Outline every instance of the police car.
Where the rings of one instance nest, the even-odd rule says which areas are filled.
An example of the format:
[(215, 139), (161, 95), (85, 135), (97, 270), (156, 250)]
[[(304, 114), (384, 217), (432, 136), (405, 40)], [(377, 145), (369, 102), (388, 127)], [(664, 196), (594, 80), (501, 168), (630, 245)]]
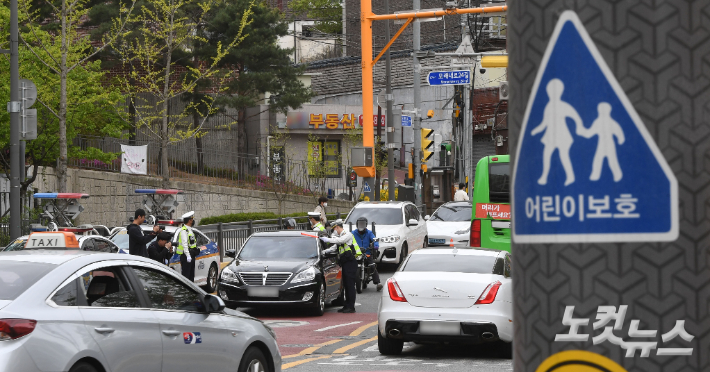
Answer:
[[(193, 228), (195, 236), (200, 253), (196, 258), (195, 271), (195, 284), (203, 286), (206, 292), (211, 293), (216, 291), (221, 260), (217, 244), (197, 229)], [(165, 231), (173, 234), (172, 244), (175, 250), (179, 244), (177, 242), (179, 237), (177, 233), (182, 222), (179, 220), (159, 220), (155, 223), (160, 226), (164, 227)], [(118, 248), (127, 252), (129, 247), (128, 242), (129, 240), (126, 227), (115, 228), (110, 240), (119, 247)], [(169, 267), (180, 273), (181, 269), (180, 256), (174, 253), (169, 263)], [(145, 233), (152, 233), (153, 229), (152, 225), (145, 224), (140, 226)]]

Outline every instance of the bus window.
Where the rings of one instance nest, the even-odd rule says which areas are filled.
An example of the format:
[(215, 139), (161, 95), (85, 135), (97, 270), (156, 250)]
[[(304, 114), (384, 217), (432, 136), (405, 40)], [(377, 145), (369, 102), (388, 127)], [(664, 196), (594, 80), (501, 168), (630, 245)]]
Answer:
[(510, 203), (510, 164), (508, 163), (489, 164), (489, 198), (491, 203)]

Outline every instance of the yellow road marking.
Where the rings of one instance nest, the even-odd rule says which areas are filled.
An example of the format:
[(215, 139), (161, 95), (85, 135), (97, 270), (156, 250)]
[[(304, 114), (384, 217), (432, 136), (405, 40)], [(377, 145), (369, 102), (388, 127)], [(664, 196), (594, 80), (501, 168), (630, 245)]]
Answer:
[(285, 359), (298, 357), (312, 354), (319, 349), (324, 346), (330, 345), (343, 341), (339, 339), (328, 341), (327, 342), (315, 345), (311, 347), (307, 348), (296, 354), (289, 355), (285, 356), (282, 356), (282, 359)]
[(283, 370), (300, 365), (306, 363), (322, 359), (330, 358), (332, 356), (330, 355), (325, 355), (323, 356), (319, 356), (314, 358), (306, 359), (298, 361), (287, 363), (282, 365), (282, 370)]
[(362, 333), (369, 328), (370, 328), (373, 326), (378, 325), (378, 322), (376, 321), (362, 326), (358, 328), (349, 335), (350, 336), (358, 336)]
[(377, 340), (377, 336), (376, 336), (369, 339), (364, 340), (345, 346), (338, 349), (333, 352), (333, 354), (342, 354), (349, 350), (373, 341)]

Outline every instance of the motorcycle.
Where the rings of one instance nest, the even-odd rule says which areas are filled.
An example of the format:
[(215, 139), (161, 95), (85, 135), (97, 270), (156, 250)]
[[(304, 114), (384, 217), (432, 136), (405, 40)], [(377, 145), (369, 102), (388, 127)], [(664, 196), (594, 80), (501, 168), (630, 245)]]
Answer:
[(372, 252), (373, 259), (371, 265), (366, 265), (365, 254), (364, 254), (357, 258), (358, 264), (356, 284), (356, 289), (358, 294), (362, 292), (372, 280), (372, 275), (376, 268), (376, 261), (380, 253), (379, 250), (379, 239), (375, 237), (375, 241), (370, 245), (370, 252)]

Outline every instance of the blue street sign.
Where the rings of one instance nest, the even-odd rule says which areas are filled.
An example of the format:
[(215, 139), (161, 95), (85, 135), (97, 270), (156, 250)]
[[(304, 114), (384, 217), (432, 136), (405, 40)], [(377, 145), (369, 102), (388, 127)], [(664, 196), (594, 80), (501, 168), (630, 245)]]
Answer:
[(372, 192), (372, 191), (367, 181), (364, 181), (363, 192), (368, 193)]
[(471, 74), (469, 70), (457, 70), (453, 71), (434, 71), (429, 73), (427, 80), (430, 86), (449, 85), (459, 85), (470, 84), (471, 82), (470, 78)]
[(404, 116), (404, 114), (401, 118), (401, 123), (402, 127), (412, 127), (412, 117), (410, 116)]
[(672, 241), (678, 238), (678, 191), (677, 180), (641, 119), (574, 12), (566, 11), (561, 16), (545, 53), (533, 87), (521, 128), (513, 179), (513, 240), (518, 243), (567, 243), (651, 241)]

